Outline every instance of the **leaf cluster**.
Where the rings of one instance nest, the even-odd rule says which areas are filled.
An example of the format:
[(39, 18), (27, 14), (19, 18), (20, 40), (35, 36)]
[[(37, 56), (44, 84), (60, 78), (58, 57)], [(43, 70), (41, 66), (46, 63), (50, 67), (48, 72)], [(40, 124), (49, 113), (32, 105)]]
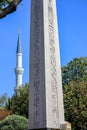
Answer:
[(83, 57), (79, 58), (75, 58), (71, 61), (65, 66), (62, 67), (62, 78), (63, 88), (64, 86), (65, 85), (69, 82), (73, 80), (73, 81), (77, 80), (82, 81), (83, 80), (87, 80), (87, 57)]
[(80, 82), (74, 81), (72, 81), (68, 83), (64, 88), (64, 101), (65, 113), (66, 121), (67, 119), (70, 123), (71, 122), (73, 130), (79, 129), (80, 130), (86, 130), (87, 128), (87, 81), (80, 81), (82, 82), (78, 81)]
[(19, 89), (20, 95), (13, 95), (11, 99), (10, 97), (8, 100), (8, 103), (6, 105), (6, 109), (10, 110), (14, 113), (13, 114), (24, 116), (28, 118), (28, 111), (29, 97), (29, 84), (26, 84), (23, 88), (22, 85)]
[(4, 120), (0, 122), (0, 130), (27, 130), (28, 128), (28, 120), (24, 117), (16, 115), (13, 115), (9, 116)]
[(12, 115), (12, 111), (7, 110), (3, 108), (0, 108), (0, 121), (4, 120), (7, 116)]
[(2, 9), (9, 5), (10, 3), (14, 1), (15, 0), (0, 0), (0, 9)]
[(18, 6), (21, 2), (23, 0), (0, 0), (0, 19), (3, 18), (8, 15), (16, 11)]
[(66, 120), (70, 122), (72, 125), (72, 130), (87, 130), (87, 60), (86, 56), (85, 58), (80, 57), (82, 58), (76, 58), (69, 63), (68, 64), (68, 65), (63, 67), (62, 70), (63, 68), (63, 82), (64, 96), (64, 100), (65, 116)]

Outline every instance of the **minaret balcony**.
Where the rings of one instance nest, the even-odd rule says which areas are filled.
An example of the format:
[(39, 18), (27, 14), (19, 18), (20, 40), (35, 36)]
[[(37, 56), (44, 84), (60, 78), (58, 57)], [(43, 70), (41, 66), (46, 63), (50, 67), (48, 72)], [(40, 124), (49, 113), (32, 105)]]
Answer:
[(18, 74), (23, 74), (24, 70), (23, 68), (15, 68), (15, 73)]

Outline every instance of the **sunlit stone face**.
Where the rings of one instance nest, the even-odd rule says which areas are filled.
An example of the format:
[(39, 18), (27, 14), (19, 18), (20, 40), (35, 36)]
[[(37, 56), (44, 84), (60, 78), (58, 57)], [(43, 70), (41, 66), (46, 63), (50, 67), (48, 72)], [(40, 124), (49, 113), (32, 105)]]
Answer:
[(57, 25), (56, 5), (56, 0), (31, 0), (31, 22), (30, 49), (30, 79), (29, 98), (29, 129), (37, 129), (48, 128), (59, 129), (60, 127), (60, 123), (63, 122), (64, 122), (64, 118), (63, 99), (61, 77), (60, 59), (59, 48), (59, 43)]

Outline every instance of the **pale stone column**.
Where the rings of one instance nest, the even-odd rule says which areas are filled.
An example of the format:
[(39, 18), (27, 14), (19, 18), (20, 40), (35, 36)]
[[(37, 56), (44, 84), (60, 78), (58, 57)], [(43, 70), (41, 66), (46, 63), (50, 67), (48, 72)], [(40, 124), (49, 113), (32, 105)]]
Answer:
[(15, 70), (16, 78), (16, 85), (14, 89), (15, 90), (15, 94), (18, 95), (19, 95), (19, 88), (22, 84), (22, 78), (24, 70), (22, 66), (22, 51), (20, 39), (20, 35), (18, 33), (18, 40), (17, 44), (16, 57), (16, 66)]
[(31, 21), (30, 28), (31, 26), (30, 35), (30, 78), (29, 97), (29, 129), (60, 129), (61, 124), (64, 124), (64, 114), (63, 101), (62, 84), (61, 73), (60, 56), (59, 47), (58, 28), (57, 23), (56, 4), (56, 0), (31, 0)]

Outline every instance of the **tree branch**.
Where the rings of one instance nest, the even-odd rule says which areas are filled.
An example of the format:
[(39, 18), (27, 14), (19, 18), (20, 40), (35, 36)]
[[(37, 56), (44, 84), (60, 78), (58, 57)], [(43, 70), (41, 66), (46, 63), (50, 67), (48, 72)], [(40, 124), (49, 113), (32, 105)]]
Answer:
[(3, 18), (9, 14), (14, 12), (14, 10), (15, 12), (18, 6), (22, 0), (13, 0), (13, 2), (11, 2), (8, 6), (3, 9), (0, 9), (0, 19)]

